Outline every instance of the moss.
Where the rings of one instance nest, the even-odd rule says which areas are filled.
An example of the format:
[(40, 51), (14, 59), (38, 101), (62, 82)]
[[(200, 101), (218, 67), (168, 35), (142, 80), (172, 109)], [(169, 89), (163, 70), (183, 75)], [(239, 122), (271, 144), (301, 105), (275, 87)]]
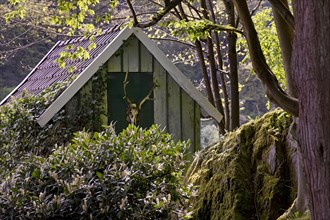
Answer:
[(289, 209), (282, 214), (277, 220), (309, 220), (311, 219), (309, 211), (305, 211), (305, 212), (300, 214), (296, 209), (295, 206), (295, 200), (289, 208)]
[(198, 187), (198, 195), (191, 200), (194, 219), (275, 219), (281, 215), (283, 211), (287, 209), (292, 202), (293, 188), (288, 167), (286, 144), (285, 139), (291, 119), (284, 111), (276, 110), (258, 119), (244, 125), (235, 131), (227, 134), (222, 141), (199, 152), (187, 172), (187, 181)]

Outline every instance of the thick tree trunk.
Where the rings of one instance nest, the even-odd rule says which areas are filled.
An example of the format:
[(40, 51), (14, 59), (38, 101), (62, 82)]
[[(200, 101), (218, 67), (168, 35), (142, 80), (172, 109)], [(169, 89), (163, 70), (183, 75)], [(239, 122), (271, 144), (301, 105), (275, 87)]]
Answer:
[[(286, 86), (288, 94), (296, 99), (298, 97), (297, 90), (293, 76), (291, 67), (292, 51), (294, 32), (294, 20), (289, 8), (288, 0), (269, 0), (271, 4), (277, 31), (278, 36), (280, 44), (283, 63), (285, 71), (286, 82)], [(303, 213), (308, 208), (307, 206), (308, 198), (305, 185), (306, 183), (304, 170), (303, 165), (301, 158), (301, 154), (300, 149), (298, 146), (297, 138), (295, 128), (297, 127), (296, 123), (298, 120), (296, 117), (293, 121), (294, 124), (289, 131), (294, 139), (295, 144), (291, 146), (297, 150), (297, 156), (298, 158), (297, 163), (295, 166), (295, 170), (297, 174), (297, 196), (295, 204), (295, 208), (299, 213)], [(284, 15), (288, 15), (287, 17)]]
[(307, 185), (310, 195), (310, 202), (309, 207), (312, 219), (319, 220), (326, 219), (330, 219), (330, 70), (329, 66), (330, 62), (330, 1), (326, 0), (294, 0), (295, 20), (295, 35), (293, 55), (293, 64), (292, 68), (298, 89), (299, 107), (299, 138), (301, 154), (305, 169)]

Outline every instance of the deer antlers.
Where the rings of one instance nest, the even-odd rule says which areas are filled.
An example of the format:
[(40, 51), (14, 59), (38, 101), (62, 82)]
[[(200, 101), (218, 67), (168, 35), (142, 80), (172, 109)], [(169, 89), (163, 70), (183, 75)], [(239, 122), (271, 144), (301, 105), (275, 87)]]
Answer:
[(124, 95), (123, 99), (127, 102), (128, 105), (126, 113), (126, 119), (129, 123), (133, 125), (137, 125), (139, 120), (139, 114), (142, 107), (145, 102), (149, 100), (153, 100), (153, 99), (149, 97), (151, 96), (153, 91), (158, 85), (157, 86), (154, 82), (153, 86), (148, 93), (142, 100), (137, 106), (137, 104), (132, 102), (127, 95), (126, 87), (129, 82), (128, 79), (128, 72), (126, 72), (125, 77), (123, 83)]
[(128, 72), (126, 72), (125, 77), (123, 83), (124, 95), (123, 99), (127, 101), (129, 105), (132, 105), (133, 104), (127, 95), (126, 88), (127, 84), (129, 83), (128, 78)]

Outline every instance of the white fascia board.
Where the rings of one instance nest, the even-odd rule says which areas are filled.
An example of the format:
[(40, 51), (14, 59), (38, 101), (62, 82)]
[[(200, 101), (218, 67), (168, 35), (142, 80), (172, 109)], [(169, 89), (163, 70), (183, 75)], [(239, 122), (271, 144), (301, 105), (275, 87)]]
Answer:
[(48, 56), (54, 49), (59, 43), (59, 40), (50, 50), (39, 62), (32, 70), (24, 79), (17, 87), (13, 90), (0, 102), (0, 106), (4, 104), (7, 100), (8, 99), (24, 84), (27, 80), (35, 71), (40, 65)]
[(120, 31), (120, 32), (94, 60), (70, 85), (44, 112), (37, 120), (38, 124), (43, 127), (51, 120), (56, 113), (60, 111), (63, 106), (77, 93), (84, 84), (88, 82), (89, 79), (96, 73), (100, 66), (101, 66), (121, 47), (125, 40), (126, 40), (132, 35), (133, 31), (132, 29), (126, 27)]
[(205, 111), (219, 123), (223, 117), (221, 113), (208, 101), (206, 97), (201, 94), (184, 75), (170, 60), (156, 45), (152, 40), (147, 37), (147, 36), (141, 29), (135, 28), (134, 33), (137, 37), (144, 45), (149, 51), (172, 77), (179, 85), (182, 89), (190, 95)]

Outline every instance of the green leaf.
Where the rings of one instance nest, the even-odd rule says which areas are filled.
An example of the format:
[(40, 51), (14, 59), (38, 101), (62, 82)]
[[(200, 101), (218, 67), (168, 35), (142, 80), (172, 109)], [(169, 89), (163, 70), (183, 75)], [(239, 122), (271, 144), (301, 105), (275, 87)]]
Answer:
[(102, 173), (97, 171), (96, 173), (97, 177), (101, 180), (103, 180), (103, 174)]

